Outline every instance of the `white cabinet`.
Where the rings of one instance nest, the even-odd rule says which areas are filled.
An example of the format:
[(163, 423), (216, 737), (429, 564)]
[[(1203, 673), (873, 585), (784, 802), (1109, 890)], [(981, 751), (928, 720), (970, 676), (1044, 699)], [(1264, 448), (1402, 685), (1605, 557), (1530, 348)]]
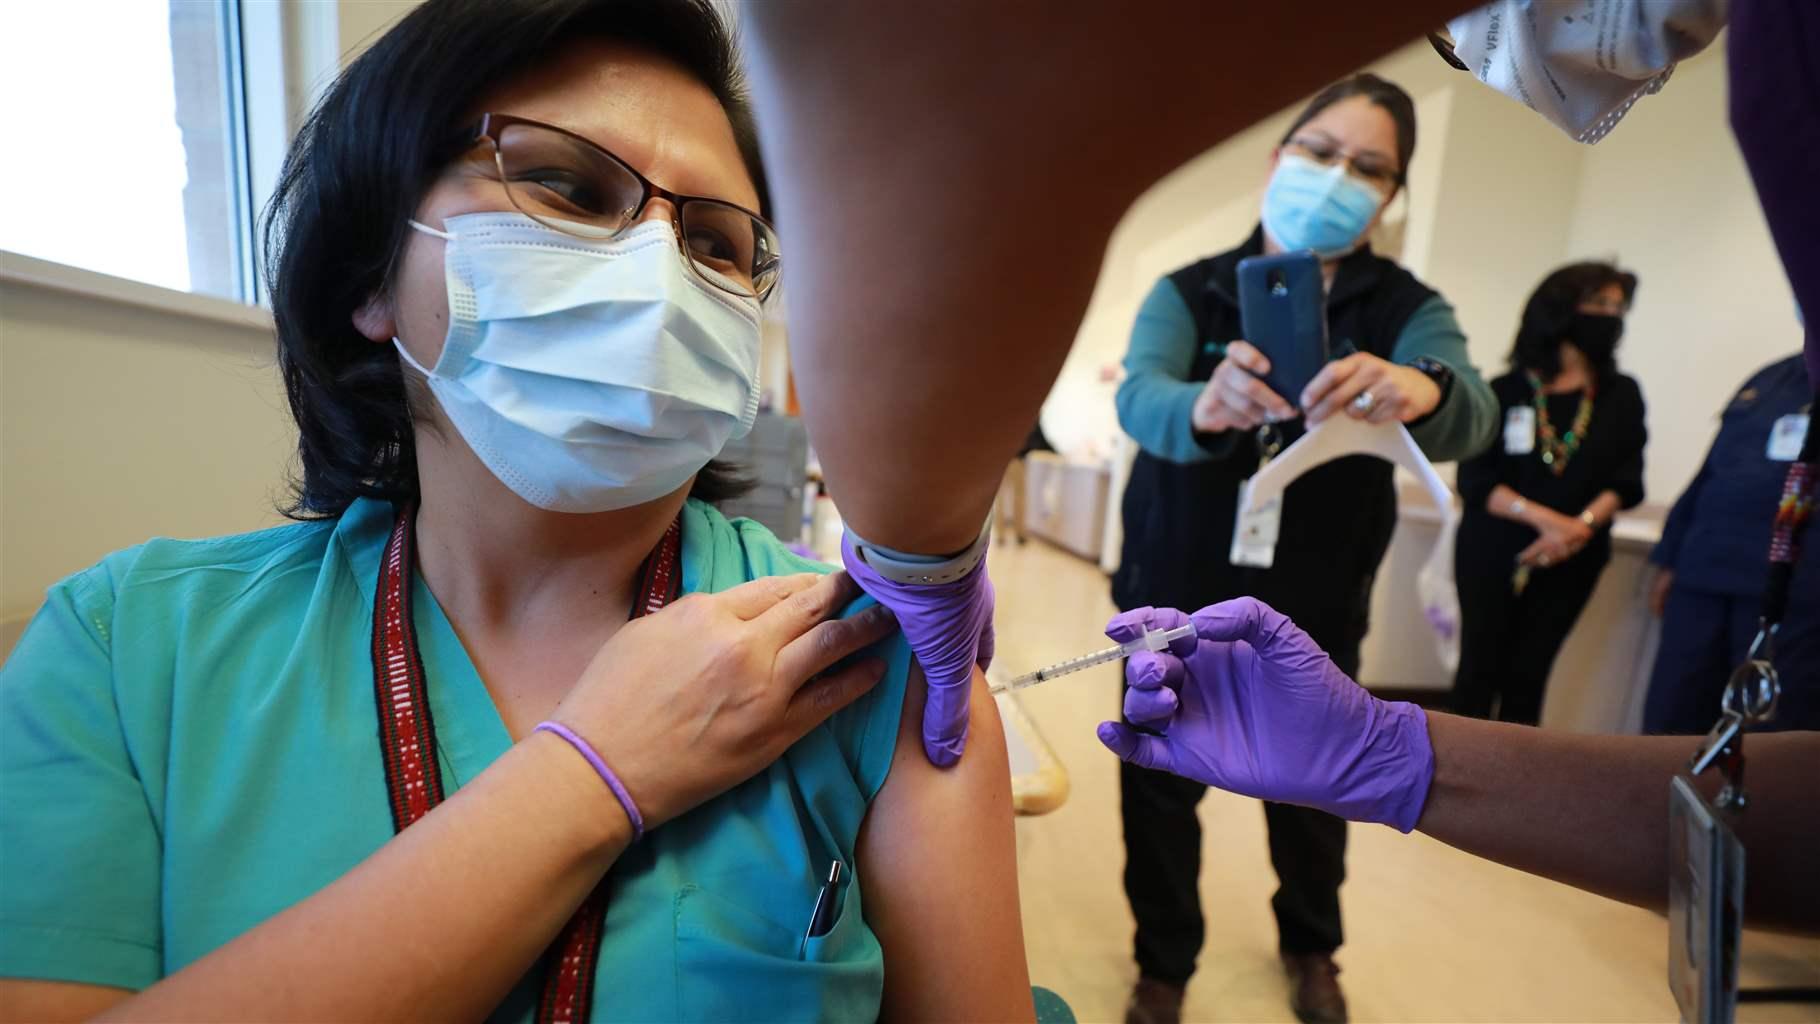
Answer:
[(1033, 452), (1027, 458), (1027, 531), (1091, 561), (1099, 562), (1109, 499), (1109, 473), (1103, 466), (1068, 462), (1053, 453)]

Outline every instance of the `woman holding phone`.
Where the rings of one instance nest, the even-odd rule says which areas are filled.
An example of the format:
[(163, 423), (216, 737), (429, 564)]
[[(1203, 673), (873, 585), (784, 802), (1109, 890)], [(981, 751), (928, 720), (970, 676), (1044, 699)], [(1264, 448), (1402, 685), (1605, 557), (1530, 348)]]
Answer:
[[(1332, 414), (1407, 425), (1431, 460), (1469, 458), (1495, 439), (1498, 403), (1468, 358), (1466, 340), (1447, 301), (1394, 262), (1373, 253), (1365, 240), (1403, 184), (1416, 141), (1415, 105), (1401, 87), (1364, 73), (1325, 88), (1299, 114), (1273, 154), (1258, 227), (1239, 247), (1177, 270), (1159, 281), (1140, 309), (1116, 399), (1121, 425), (1141, 446), (1123, 500), (1124, 543), (1112, 596), (1122, 610), (1151, 606), (1194, 608), (1241, 596), (1259, 597), (1302, 625), (1348, 674), (1357, 676), (1373, 578), (1389, 544), (1397, 514), (1391, 464), (1371, 457), (1341, 458), (1301, 477), (1285, 491), (1274, 561), (1268, 568), (1230, 561), (1239, 488), (1268, 456)], [(1204, 785), (1124, 763), (1121, 772), (1127, 891), (1137, 923), (1136, 956), (1141, 973), (1126, 1019), (1141, 1024), (1176, 1021), (1205, 931), (1197, 893), (1201, 836), (1195, 810)], [(1332, 956), (1343, 939), (1337, 891), (1344, 874), (1345, 822), (1331, 814), (1266, 802), (1271, 857), (1282, 884), (1273, 901), (1294, 1008), (1303, 1021), (1344, 1021), (1346, 1012)], [(1262, 379), (1272, 369), (1263, 344), (1242, 339), (1236, 268), (1245, 257), (1302, 250), (1319, 256), (1331, 359), (1297, 395), (1278, 395)]]

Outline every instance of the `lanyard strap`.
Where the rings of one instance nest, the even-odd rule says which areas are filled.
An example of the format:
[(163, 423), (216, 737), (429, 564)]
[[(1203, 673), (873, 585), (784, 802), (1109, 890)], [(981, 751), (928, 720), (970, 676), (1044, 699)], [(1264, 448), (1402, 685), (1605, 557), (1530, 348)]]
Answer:
[(1759, 630), (1744, 661), (1734, 671), (1725, 688), (1721, 716), (1689, 762), (1689, 772), (1696, 775), (1718, 762), (1726, 781), (1715, 803), (1718, 809), (1737, 812), (1747, 804), (1743, 788), (1744, 757), (1741, 738), (1745, 728), (1773, 717), (1781, 687), (1774, 665), (1776, 633), (1787, 608), (1795, 568), (1800, 556), (1804, 531), (1813, 512), (1820, 483), (1820, 417), (1810, 418), (1801, 451), (1787, 473), (1772, 529), (1769, 557), (1769, 572), (1762, 601)]
[[(420, 819), (444, 799), (426, 679), (414, 627), (411, 604), (414, 551), (414, 504), (400, 505), (382, 560), (375, 597), (372, 648), (375, 699), (388, 796), (396, 832)], [(594, 981), (607, 903), (605, 878), (579, 906), (546, 956), (549, 965), (536, 1014), (537, 1024), (585, 1024), (590, 1019)], [(657, 611), (675, 599), (680, 590), (680, 516), (672, 523), (638, 570), (630, 619)]]
[(396, 833), (422, 817), (444, 798), (436, 754), (436, 738), (427, 695), (425, 675), (416, 638), (411, 602), (414, 506), (406, 505), (399, 510), (383, 556), (375, 595), (372, 640), (375, 695), (380, 727), (379, 733), (390, 807)]
[(1788, 469), (1772, 532), (1770, 548), (1770, 570), (1762, 607), (1763, 626), (1766, 630), (1777, 626), (1785, 614), (1795, 565), (1800, 558), (1804, 529), (1813, 513), (1820, 484), (1820, 416), (1810, 415), (1801, 451)]

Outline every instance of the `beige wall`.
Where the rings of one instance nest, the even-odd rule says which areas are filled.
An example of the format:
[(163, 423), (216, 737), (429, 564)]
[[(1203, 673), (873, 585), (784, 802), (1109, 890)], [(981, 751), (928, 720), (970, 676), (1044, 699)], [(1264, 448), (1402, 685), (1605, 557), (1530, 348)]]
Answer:
[(421, 0), (337, 0), (337, 36), (344, 63), (356, 56), (370, 43), (417, 4)]
[(1625, 368), (1640, 380), (1648, 403), (1651, 439), (1645, 467), (1650, 502), (1670, 504), (1696, 471), (1716, 428), (1717, 414), (1746, 377), (1762, 365), (1798, 352), (1803, 342), (1785, 272), (1777, 258), (1750, 180), (1726, 125), (1723, 43), (1678, 70), (1662, 94), (1644, 100), (1609, 139), (1586, 152), (1566, 256), (1615, 258), (1640, 274), (1639, 290), (1619, 356)]
[(1448, 80), (1452, 99), (1447, 123), (1427, 140), (1444, 146), (1446, 170), (1428, 220), (1411, 225), (1412, 234), (1430, 239), (1427, 264), (1411, 268), (1451, 301), (1469, 340), (1473, 360), (1488, 378), (1502, 371), (1527, 292), (1566, 252), (1584, 148), (1520, 105), (1459, 74)]
[(269, 332), (128, 306), (7, 282), (0, 289), (0, 622), (14, 622), (33, 613), (49, 584), (115, 550), (158, 535), (193, 537), (247, 530), (278, 521), (273, 510), (282, 490), (292, 437), (274, 372)]

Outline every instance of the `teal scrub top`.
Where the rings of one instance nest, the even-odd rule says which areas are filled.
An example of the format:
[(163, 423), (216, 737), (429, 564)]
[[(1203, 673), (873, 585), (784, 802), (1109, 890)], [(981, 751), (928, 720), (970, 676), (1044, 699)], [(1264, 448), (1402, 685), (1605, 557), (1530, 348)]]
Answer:
[[(341, 876), (393, 836), (377, 732), (370, 649), (373, 595), (393, 507), (363, 499), (337, 519), (205, 541), (151, 540), (56, 584), (0, 673), (0, 977), (64, 980), (139, 989), (175, 972)], [(749, 781), (654, 831), (622, 855), (609, 874), (609, 906), (595, 992), (594, 1019), (876, 1019), (883, 987), (883, 954), (863, 915), (854, 858), (860, 823), (890, 769), (910, 655), (899, 636), (875, 649), (890, 666), (884, 681)], [(446, 791), (473, 779), (512, 744), (488, 692), (422, 578), (415, 579), (413, 604)], [(691, 500), (682, 511), (683, 590), (716, 592), (764, 575), (828, 569), (793, 556), (764, 528)], [(832, 930), (802, 947), (802, 936), (833, 858), (848, 871)], [(494, 1018), (528, 1020), (540, 977), (527, 977)]]

